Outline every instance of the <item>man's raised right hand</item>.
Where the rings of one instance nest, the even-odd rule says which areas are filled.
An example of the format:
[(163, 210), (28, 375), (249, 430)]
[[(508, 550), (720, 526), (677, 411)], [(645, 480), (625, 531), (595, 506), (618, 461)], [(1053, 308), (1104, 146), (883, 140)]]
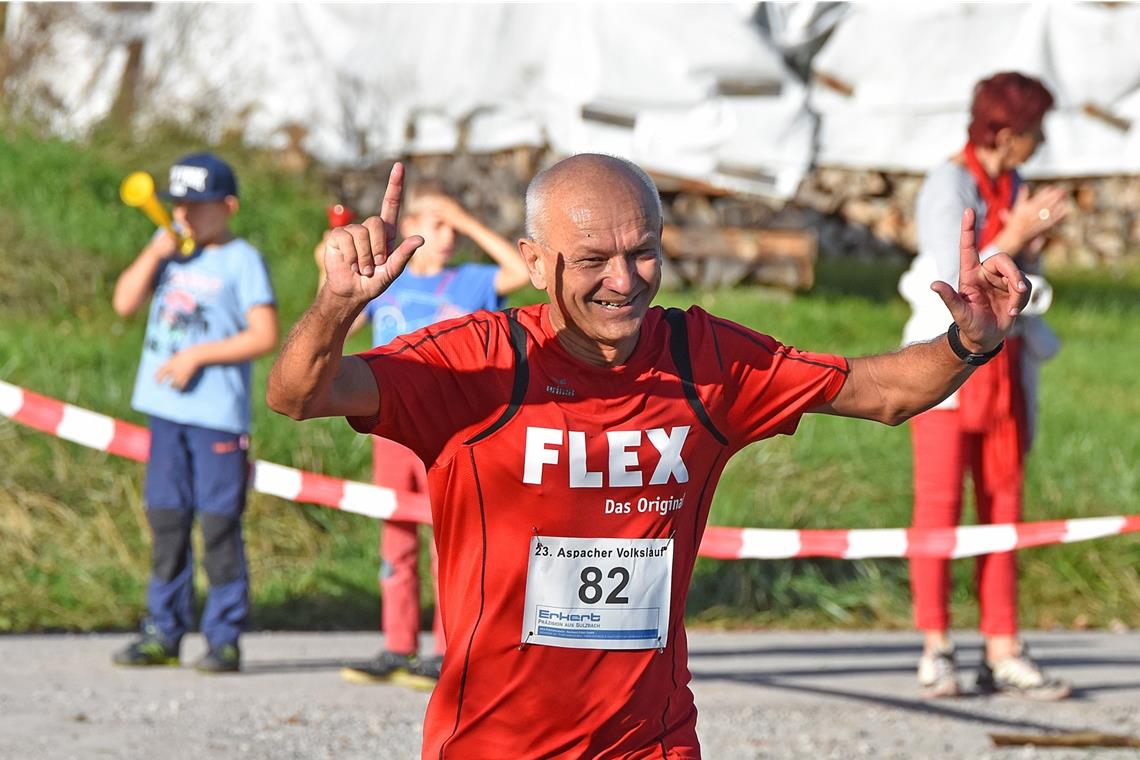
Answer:
[(334, 229), (328, 234), (324, 255), (326, 278), (325, 289), (337, 298), (349, 300), (358, 305), (366, 303), (384, 292), (404, 269), (413, 254), (425, 242), (421, 236), (411, 236), (396, 246), (398, 216), (402, 200), (404, 169), (402, 163), (396, 163), (391, 172), (378, 216), (369, 217), (361, 224), (352, 224)]

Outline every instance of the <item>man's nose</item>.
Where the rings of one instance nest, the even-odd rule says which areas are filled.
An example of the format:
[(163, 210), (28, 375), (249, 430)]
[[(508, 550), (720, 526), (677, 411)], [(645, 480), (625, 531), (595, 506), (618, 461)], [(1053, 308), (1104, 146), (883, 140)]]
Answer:
[(634, 275), (634, 266), (629, 257), (621, 255), (613, 256), (608, 260), (604, 274), (604, 286), (617, 293), (625, 293), (629, 291)]

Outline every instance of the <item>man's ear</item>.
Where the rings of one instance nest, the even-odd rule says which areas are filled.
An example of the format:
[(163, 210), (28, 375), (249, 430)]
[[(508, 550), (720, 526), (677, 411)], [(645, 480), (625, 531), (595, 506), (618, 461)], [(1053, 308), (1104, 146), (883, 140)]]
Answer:
[(230, 216), (232, 216), (237, 213), (240, 207), (240, 202), (237, 196), (229, 195), (224, 198), (224, 202)]
[(518, 241), (519, 250), (526, 264), (532, 285), (539, 290), (546, 290), (547, 284), (544, 256), (543, 258), (541, 247), (532, 240), (523, 238)]

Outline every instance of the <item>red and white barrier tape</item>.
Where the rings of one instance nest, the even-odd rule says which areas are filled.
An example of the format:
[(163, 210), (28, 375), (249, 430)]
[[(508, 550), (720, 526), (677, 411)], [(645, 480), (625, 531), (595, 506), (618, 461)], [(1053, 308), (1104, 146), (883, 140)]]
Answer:
[[(252, 488), (256, 491), (303, 503), (312, 503), (380, 519), (430, 523), (430, 505), (426, 494), (403, 492), (370, 484), (348, 481), (258, 460), (252, 463)], [(33, 428), (88, 447), (139, 461), (146, 461), (149, 449), (149, 433), (147, 429), (46, 397), (0, 381), (0, 414)]]
[[(848, 559), (910, 557), (959, 558), (1050, 544), (1074, 542), (1140, 531), (1140, 515), (1131, 515), (1010, 524), (1000, 524), (924, 529), (820, 530), (781, 530), (708, 526), (699, 550), (701, 556), (719, 559), (768, 559), (806, 557), (828, 557)], [(430, 523), (430, 506), (425, 495), (343, 480), (259, 460), (253, 462), (253, 490), (293, 501), (318, 504), (375, 518)], [(150, 433), (144, 428), (70, 405), (0, 381), (0, 414), (33, 428), (92, 448), (140, 461), (147, 460)]]
[(707, 527), (700, 549), (701, 556), (723, 559), (757, 558), (828, 557), (847, 559), (903, 557), (958, 558), (1059, 543), (1069, 543), (1125, 533), (1140, 531), (1140, 515), (1132, 515), (1008, 524), (996, 524), (924, 529), (795, 530)]

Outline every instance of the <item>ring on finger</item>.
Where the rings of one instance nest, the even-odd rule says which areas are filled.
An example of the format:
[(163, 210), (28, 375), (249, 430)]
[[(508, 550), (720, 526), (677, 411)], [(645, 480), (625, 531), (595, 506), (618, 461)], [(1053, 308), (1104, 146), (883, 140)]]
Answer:
[(1050, 212), (1047, 208), (1041, 208), (1038, 213), (1039, 218), (1043, 221), (1048, 221), (1051, 215)]

